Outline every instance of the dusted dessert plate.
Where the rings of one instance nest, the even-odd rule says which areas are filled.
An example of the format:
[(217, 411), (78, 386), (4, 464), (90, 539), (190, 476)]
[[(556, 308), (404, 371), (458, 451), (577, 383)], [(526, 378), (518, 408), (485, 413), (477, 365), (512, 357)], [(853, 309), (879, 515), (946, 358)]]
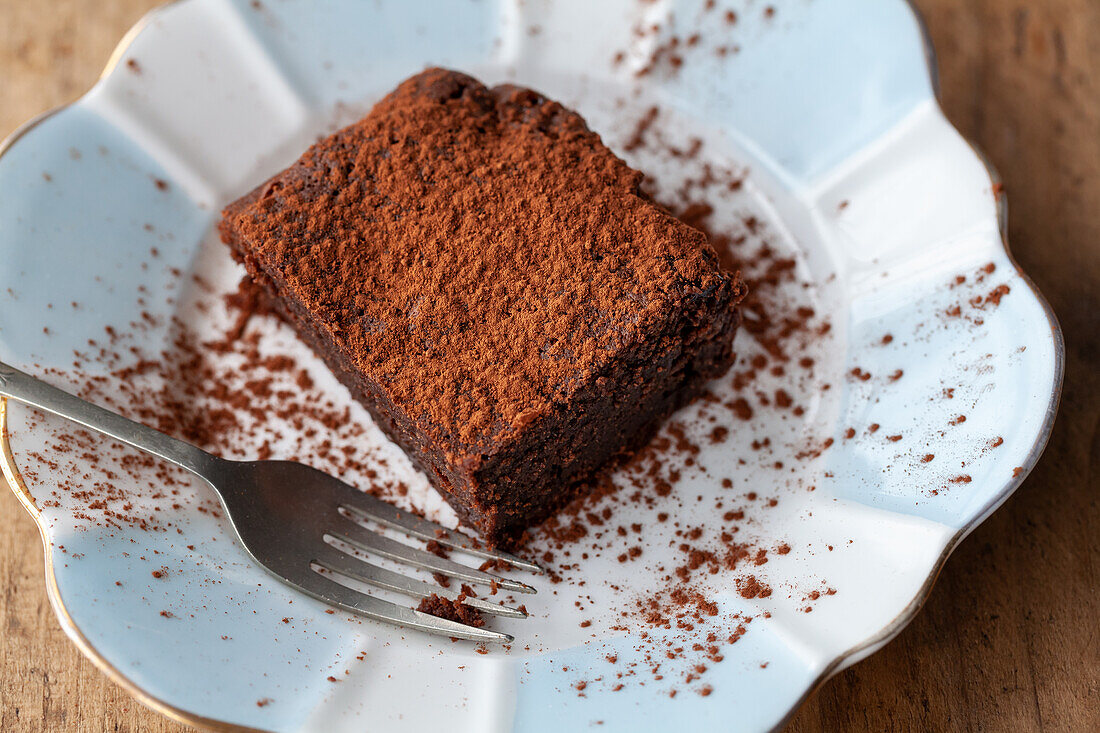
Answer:
[(532, 618), (506, 627), (520, 641), (508, 649), (478, 649), (332, 612), (269, 578), (238, 545), (212, 494), (198, 482), (12, 401), (2, 405), (4, 474), (43, 532), (49, 595), (65, 630), (93, 661), (147, 705), (197, 725), (279, 730), (559, 730), (599, 724), (604, 731), (668, 728), (766, 730), (783, 724), (818, 683), (889, 642), (918, 610), (951, 549), (1018, 487), (1041, 454), (1056, 410), (1062, 375), (1062, 338), (1051, 311), (1006, 251), (1001, 189), (984, 162), (941, 114), (920, 21), (903, 0), (838, 0), (834, 3), (497, 1), (402, 3), (182, 0), (150, 14), (121, 44), (101, 81), (76, 103), (31, 122), (7, 140), (0, 163), (0, 359), (160, 427), (240, 456), (296, 456), (450, 523), (455, 517), (314, 356), (273, 318), (242, 319), (222, 302), (242, 274), (213, 230), (221, 207), (292, 161), (315, 138), (357, 118), (397, 82), (431, 64), (531, 86), (578, 110), (613, 149), (650, 176), (653, 197), (706, 228), (754, 288), (737, 341), (738, 363), (703, 399), (678, 413), (653, 447), (619, 469), (602, 495), (535, 535), (530, 545), (554, 571), (525, 602)]

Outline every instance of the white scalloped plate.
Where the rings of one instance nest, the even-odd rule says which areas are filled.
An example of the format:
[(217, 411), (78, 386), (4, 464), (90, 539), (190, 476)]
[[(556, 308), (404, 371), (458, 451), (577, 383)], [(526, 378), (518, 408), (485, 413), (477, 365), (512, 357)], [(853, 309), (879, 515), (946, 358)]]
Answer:
[[(156, 517), (166, 532), (88, 520), (84, 484), (97, 480), (96, 470), (56, 445), (64, 425), (11, 402), (3, 406), (5, 476), (42, 529), (52, 603), (65, 629), (88, 656), (141, 700), (166, 714), (200, 724), (277, 730), (569, 730), (601, 722), (602, 729), (764, 730), (781, 725), (823, 679), (881, 647), (914, 615), (955, 544), (1013, 492), (1041, 454), (1057, 405), (1062, 375), (1061, 334), (1046, 304), (1010, 259), (1003, 240), (1003, 204), (983, 162), (943, 117), (934, 96), (920, 23), (902, 0), (775, 2), (775, 12), (752, 0), (705, 9), (702, 2), (364, 2), (185, 0), (156, 11), (126, 37), (101, 81), (79, 101), (16, 132), (0, 159), (0, 358), (29, 371), (66, 370), (75, 349), (148, 309), (154, 324), (176, 314), (214, 331), (192, 307), (207, 295), (187, 285), (191, 272), (227, 291), (239, 273), (211, 232), (219, 207), (287, 163), (319, 133), (353, 118), (398, 81), (430, 63), (465, 69), (489, 82), (514, 78), (577, 107), (612, 146), (624, 150), (624, 119), (637, 119), (651, 103), (661, 105), (658, 131), (672, 140), (705, 139), (706, 158), (749, 170), (743, 189), (715, 218), (758, 218), (774, 246), (796, 258), (807, 295), (834, 329), (806, 349), (817, 361), (814, 378), (795, 392), (806, 411), (798, 420), (762, 409), (723, 445), (705, 445), (675, 491), (679, 498), (723, 495), (777, 499), (774, 507), (753, 506), (744, 536), (763, 547), (788, 543), (757, 575), (776, 589), (770, 598), (744, 599), (728, 577), (710, 589), (722, 612), (712, 623), (732, 628), (734, 613), (755, 619), (699, 682), (670, 660), (662, 679), (644, 670), (614, 690), (615, 671), (638, 655), (640, 629), (613, 630), (618, 608), (659, 587), (656, 564), (673, 562), (670, 534), (649, 521), (640, 563), (616, 563), (614, 551), (584, 559), (565, 581), (527, 602), (533, 616), (508, 628), (524, 642), (487, 653), (324, 610), (269, 579), (234, 542), (212, 499), (196, 482), (166, 501), (154, 474), (113, 480), (137, 512)], [(451, 515), (374, 429), (365, 440), (412, 489), (409, 501), (446, 520)], [(280, 325), (263, 323), (265, 347), (274, 345), (309, 364), (320, 388), (351, 405), (345, 392)], [(672, 35), (700, 33), (683, 65), (658, 65), (649, 75), (636, 74)], [(669, 187), (681, 171), (642, 149), (627, 156)], [(157, 352), (174, 333), (160, 326), (134, 330), (133, 343)], [(754, 436), (774, 436), (773, 454), (738, 467)], [(698, 405), (676, 416), (697, 437), (712, 429)], [(708, 522), (709, 502), (680, 506), (677, 519)], [(795, 459), (810, 439), (835, 438), (822, 454)], [(629, 504), (616, 509), (616, 522), (650, 517), (649, 510)], [(746, 332), (737, 336), (742, 359), (758, 348)], [(997, 304), (982, 298), (992, 286), (1008, 286)], [(810, 593), (828, 586), (837, 592), (808, 604)], [(866, 381), (848, 377), (855, 366), (876, 376)], [(721, 14), (727, 5), (740, 19), (728, 24)], [(734, 488), (721, 490), (716, 477), (731, 477)]]

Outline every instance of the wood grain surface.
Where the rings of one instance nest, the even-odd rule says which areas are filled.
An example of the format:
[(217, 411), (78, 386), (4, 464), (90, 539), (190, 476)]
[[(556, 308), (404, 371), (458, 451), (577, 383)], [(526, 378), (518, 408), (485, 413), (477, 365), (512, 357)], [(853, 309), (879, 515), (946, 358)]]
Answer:
[[(1068, 354), (1062, 410), (1044, 458), (1017, 494), (964, 542), (946, 567), (926, 607), (900, 637), (874, 656), (827, 682), (793, 719), (791, 731), (885, 730), (1100, 731), (1100, 231), (1100, 3), (1095, 0), (919, 0), (939, 54), (943, 101), (950, 119), (987, 153), (1003, 175), (1010, 204), (1010, 236), (1014, 255), (1051, 302), (1064, 328)], [(94, 668), (65, 637), (50, 609), (44, 588), (41, 546), (36, 528), (9, 491), (0, 490), (0, 731), (181, 731), (182, 727), (141, 706)], [(75, 98), (93, 83), (119, 37), (157, 0), (0, 0), (0, 137), (39, 112)]]

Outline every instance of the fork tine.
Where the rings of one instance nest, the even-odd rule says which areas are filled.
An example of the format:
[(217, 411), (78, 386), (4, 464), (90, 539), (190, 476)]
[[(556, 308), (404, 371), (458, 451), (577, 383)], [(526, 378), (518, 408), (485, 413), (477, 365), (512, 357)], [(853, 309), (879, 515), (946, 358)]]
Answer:
[(344, 517), (344, 522), (340, 530), (330, 530), (329, 535), (363, 551), (454, 578), (485, 585), (496, 583), (498, 587), (509, 591), (525, 593), (537, 593), (534, 588), (524, 583), (506, 578), (500, 577), (447, 560), (425, 551), (411, 547), (362, 527), (349, 518)]
[[(424, 598), (434, 594), (452, 601), (457, 600), (460, 594), (450, 590), (376, 566), (341, 552), (334, 547), (315, 554), (314, 562), (331, 571), (377, 587), (405, 594), (415, 598)], [(511, 618), (526, 618), (527, 614), (521, 610), (471, 597), (466, 597), (463, 602), (468, 606), (489, 614)]]
[(540, 574), (544, 572), (540, 566), (532, 562), (502, 551), (490, 550), (477, 546), (473, 539), (462, 533), (446, 528), (410, 513), (365, 493), (356, 491), (361, 497), (356, 497), (355, 504), (344, 504), (342, 508), (362, 519), (372, 520), (424, 540), (434, 540), (438, 542), (483, 558), (503, 561), (516, 567)]
[(338, 606), (352, 612), (380, 621), (397, 624), (433, 634), (482, 642), (511, 643), (515, 638), (508, 634), (469, 626), (423, 613), (370, 595), (353, 590), (314, 570), (307, 568), (306, 572), (301, 573), (291, 582), (298, 589), (324, 602)]

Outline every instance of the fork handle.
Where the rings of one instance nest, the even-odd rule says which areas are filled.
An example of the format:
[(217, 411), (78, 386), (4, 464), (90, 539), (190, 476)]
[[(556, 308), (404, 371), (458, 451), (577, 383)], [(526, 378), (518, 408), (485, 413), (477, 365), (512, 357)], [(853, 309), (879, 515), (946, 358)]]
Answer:
[(0, 396), (11, 398), (70, 420), (176, 464), (205, 478), (220, 459), (197, 447), (86, 401), (10, 366), (0, 361)]

